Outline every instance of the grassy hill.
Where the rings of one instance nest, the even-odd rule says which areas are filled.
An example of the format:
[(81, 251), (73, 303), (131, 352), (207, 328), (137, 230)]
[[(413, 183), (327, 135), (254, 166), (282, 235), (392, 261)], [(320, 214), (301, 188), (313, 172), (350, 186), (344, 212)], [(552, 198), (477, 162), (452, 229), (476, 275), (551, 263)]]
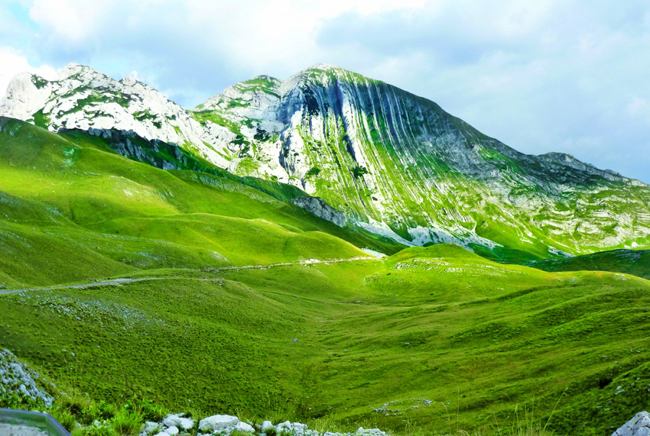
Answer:
[(552, 259), (529, 262), (527, 265), (547, 271), (578, 271), (582, 270), (593, 271), (609, 271), (635, 275), (646, 279), (650, 279), (650, 250), (614, 250), (562, 259)]
[(143, 269), (172, 267), (201, 268), (232, 264), (270, 263), (312, 258), (324, 259), (366, 256), (359, 248), (369, 248), (390, 254), (401, 248), (398, 244), (379, 238), (364, 231), (338, 227), (268, 193), (281, 192), (283, 185), (259, 181), (260, 189), (255, 189), (255, 181), (224, 174), (183, 170), (164, 171), (145, 164), (135, 162), (117, 154), (103, 140), (81, 133), (58, 135), (19, 121), (4, 118), (0, 123), (0, 218), (0, 239), (7, 250), (0, 258), (0, 284), (50, 284), (133, 272)]

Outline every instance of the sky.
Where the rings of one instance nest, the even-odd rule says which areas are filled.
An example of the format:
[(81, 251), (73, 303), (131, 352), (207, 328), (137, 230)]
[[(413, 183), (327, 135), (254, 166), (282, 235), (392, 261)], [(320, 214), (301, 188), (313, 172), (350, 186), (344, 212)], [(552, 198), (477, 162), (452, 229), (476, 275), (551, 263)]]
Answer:
[(0, 0), (0, 96), (15, 73), (28, 70), (49, 79), (70, 62), (88, 65), (118, 79), (130, 75), (158, 89), (188, 109), (233, 84), (263, 73), (283, 79), (319, 62), (335, 65), (391, 84), (434, 101), (488, 135), (524, 153), (539, 154), (554, 151), (569, 153), (581, 160), (650, 183), (650, 3), (646, 0), (553, 0), (535, 1), (513, 0), (474, 1), (462, 0), (241, 0), (228, 2), (219, 0)]

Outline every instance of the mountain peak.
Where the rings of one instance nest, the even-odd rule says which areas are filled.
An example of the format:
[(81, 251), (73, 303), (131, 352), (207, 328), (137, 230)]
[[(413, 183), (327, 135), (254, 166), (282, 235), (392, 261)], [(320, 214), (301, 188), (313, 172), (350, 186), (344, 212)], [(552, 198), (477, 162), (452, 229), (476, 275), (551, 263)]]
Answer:
[(83, 73), (92, 75), (105, 76), (104, 74), (88, 66), (83, 65), (76, 63), (70, 63), (60, 70), (57, 76), (57, 80), (65, 80), (70, 78), (78, 74)]
[(328, 64), (324, 63), (317, 63), (303, 71), (316, 70), (326, 71), (337, 70), (343, 70), (342, 68)]

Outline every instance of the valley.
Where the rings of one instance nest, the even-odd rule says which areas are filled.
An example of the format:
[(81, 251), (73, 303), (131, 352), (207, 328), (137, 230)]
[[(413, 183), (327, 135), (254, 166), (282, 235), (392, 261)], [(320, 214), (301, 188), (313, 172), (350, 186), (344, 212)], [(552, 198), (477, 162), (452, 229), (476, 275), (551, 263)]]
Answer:
[(242, 269), (210, 273), (182, 270), (147, 271), (149, 277), (113, 285), (103, 284), (85, 288), (39, 290), (0, 296), (3, 344), (64, 391), (119, 403), (135, 396), (149, 397), (172, 412), (192, 410), (194, 417), (229, 411), (257, 420), (317, 422), (327, 416), (330, 426), (350, 430), (359, 426), (404, 432), (410, 427), (441, 433), (456, 429), (509, 428), (515, 409), (526, 410), (559, 434), (602, 434), (617, 417), (642, 408), (648, 400), (648, 321), (645, 309), (650, 301), (650, 283), (634, 276), (599, 272), (547, 273), (524, 267), (495, 264), (455, 246), (443, 245), (420, 249), (408, 249), (386, 259)]

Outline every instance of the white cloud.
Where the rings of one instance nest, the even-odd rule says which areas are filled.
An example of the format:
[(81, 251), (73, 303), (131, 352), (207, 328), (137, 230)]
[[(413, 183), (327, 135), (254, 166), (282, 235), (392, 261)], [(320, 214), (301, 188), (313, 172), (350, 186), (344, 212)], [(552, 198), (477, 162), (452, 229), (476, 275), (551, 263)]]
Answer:
[(38, 67), (31, 66), (25, 55), (18, 51), (10, 47), (0, 47), (0, 98), (5, 94), (8, 84), (15, 75), (21, 72), (27, 71), (41, 76), (49, 80), (56, 78), (56, 69), (48, 65), (42, 65)]

